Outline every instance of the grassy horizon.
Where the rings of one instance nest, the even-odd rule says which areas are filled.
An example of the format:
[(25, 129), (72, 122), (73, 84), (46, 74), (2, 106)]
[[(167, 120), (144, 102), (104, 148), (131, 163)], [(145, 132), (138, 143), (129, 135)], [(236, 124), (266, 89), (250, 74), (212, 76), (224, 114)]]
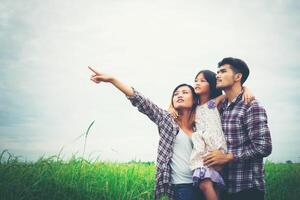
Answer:
[[(57, 156), (43, 157), (36, 161), (22, 161), (17, 157), (12, 155), (7, 152), (8, 157), (4, 156), (4, 151), (0, 156), (0, 199), (10, 200), (31, 199), (29, 200), (41, 199), (45, 200), (49, 199), (79, 199), (97, 200), (102, 199), (106, 200), (121, 199), (153, 199), (154, 188), (155, 166), (154, 162), (147, 162), (133, 161), (125, 163), (114, 162), (94, 160), (90, 161), (83, 158), (74, 156), (68, 160), (64, 160)], [(265, 164), (266, 194), (266, 200), (278, 199), (291, 200), (298, 199), (300, 192), (300, 164), (273, 163), (268, 160)]]

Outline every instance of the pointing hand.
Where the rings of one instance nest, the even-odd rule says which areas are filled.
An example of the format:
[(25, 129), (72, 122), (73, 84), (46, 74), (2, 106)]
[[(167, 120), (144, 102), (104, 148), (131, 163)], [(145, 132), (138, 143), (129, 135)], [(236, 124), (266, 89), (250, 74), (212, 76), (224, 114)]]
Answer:
[(98, 83), (103, 82), (111, 82), (113, 79), (113, 77), (109, 75), (105, 74), (101, 72), (97, 71), (91, 67), (89, 65), (88, 68), (94, 73), (91, 77), (90, 80), (91, 80), (98, 84)]

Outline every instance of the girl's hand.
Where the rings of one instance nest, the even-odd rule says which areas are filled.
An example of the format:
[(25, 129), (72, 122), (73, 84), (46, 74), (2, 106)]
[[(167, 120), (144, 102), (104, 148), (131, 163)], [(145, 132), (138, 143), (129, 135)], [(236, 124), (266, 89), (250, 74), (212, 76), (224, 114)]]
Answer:
[(173, 119), (177, 119), (179, 115), (177, 111), (174, 109), (172, 105), (171, 104), (168, 110), (168, 111), (171, 115)]
[(105, 74), (101, 72), (97, 71), (91, 67), (89, 66), (88, 68), (94, 73), (91, 77), (90, 80), (91, 80), (96, 83), (99, 84), (101, 82), (112, 82), (113, 78), (112, 76)]
[(247, 87), (245, 86), (243, 86), (244, 94), (243, 92), (242, 100), (247, 104), (256, 99), (255, 98), (255, 97), (251, 90)]

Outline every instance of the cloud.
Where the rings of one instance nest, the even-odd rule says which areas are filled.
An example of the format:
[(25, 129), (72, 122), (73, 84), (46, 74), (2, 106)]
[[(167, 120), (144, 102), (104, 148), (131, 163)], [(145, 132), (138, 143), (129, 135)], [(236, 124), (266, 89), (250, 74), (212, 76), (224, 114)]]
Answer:
[[(300, 4), (296, 1), (254, 1), (241, 3), (234, 1), (207, 2), (203, 1), (126, 1), (92, 1), (88, 2), (78, 1), (28, 1), (24, 3), (16, 1), (5, 1), (1, 2), (0, 23), (1, 28), (0, 41), (2, 47), (0, 51), (1, 74), (0, 85), (0, 134), (1, 148), (7, 148), (24, 155), (38, 155), (42, 153), (57, 152), (64, 145), (66, 153), (80, 151), (81, 145), (72, 142), (78, 135), (82, 134), (91, 121), (96, 120), (93, 131), (89, 137), (87, 152), (100, 152), (104, 159), (145, 159), (154, 160), (158, 138), (156, 126), (133, 108), (124, 96), (110, 86), (105, 84), (95, 85), (88, 81), (90, 74), (86, 65), (93, 65), (102, 70), (114, 74), (122, 80), (142, 92), (163, 108), (167, 108), (172, 88), (183, 82), (192, 83), (195, 75), (200, 69), (207, 68), (215, 71), (217, 62), (227, 56), (242, 57), (251, 67), (251, 74), (246, 84), (252, 89), (259, 100), (266, 106), (269, 116), (275, 149), (271, 159), (278, 160), (297, 158), (298, 145), (289, 145), (289, 148), (281, 144), (296, 140), (299, 129), (298, 120), (299, 109), (297, 103), (300, 95), (297, 89), (299, 82), (298, 56), (300, 39), (299, 16), (297, 9)], [(24, 139), (26, 144), (22, 146), (23, 150), (17, 147)]]

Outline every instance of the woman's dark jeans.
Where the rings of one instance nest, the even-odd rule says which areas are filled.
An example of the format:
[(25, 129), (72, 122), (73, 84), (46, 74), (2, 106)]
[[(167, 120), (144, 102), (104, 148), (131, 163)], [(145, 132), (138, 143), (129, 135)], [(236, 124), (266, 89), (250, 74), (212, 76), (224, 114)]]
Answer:
[(192, 184), (175, 184), (173, 185), (175, 192), (175, 199), (178, 200), (204, 200), (204, 197), (201, 192), (200, 189), (195, 188)]

